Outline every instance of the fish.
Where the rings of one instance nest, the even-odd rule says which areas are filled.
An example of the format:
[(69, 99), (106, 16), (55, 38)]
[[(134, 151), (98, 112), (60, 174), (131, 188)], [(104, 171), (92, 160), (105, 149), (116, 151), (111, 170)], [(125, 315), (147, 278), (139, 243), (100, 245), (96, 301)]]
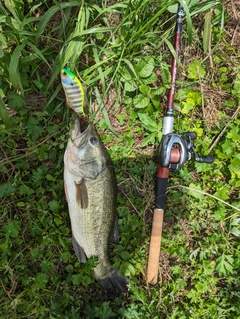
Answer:
[(94, 270), (94, 277), (105, 290), (110, 298), (114, 298), (123, 292), (127, 292), (129, 282), (128, 278), (120, 274), (119, 270), (112, 268), (109, 257), (109, 245), (110, 241), (118, 244), (118, 233), (116, 207), (117, 188), (116, 177), (111, 159), (98, 134), (93, 124), (89, 123), (86, 129), (82, 133), (80, 129), (80, 120), (76, 117), (73, 129), (72, 128), (64, 156), (64, 181), (65, 191), (71, 223), (73, 248), (77, 257), (80, 262), (86, 263), (88, 257), (98, 257), (98, 263)]
[(63, 68), (61, 71), (61, 80), (63, 88), (65, 93), (67, 104), (70, 108), (74, 110), (78, 115), (86, 115), (86, 101), (85, 92), (82, 84), (80, 81), (69, 69)]

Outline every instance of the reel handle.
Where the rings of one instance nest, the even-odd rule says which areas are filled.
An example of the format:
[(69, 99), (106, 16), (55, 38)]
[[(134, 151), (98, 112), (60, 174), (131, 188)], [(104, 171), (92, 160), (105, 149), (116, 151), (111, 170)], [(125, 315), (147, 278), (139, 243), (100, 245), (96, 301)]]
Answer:
[(211, 164), (212, 162), (213, 164), (214, 158), (212, 155), (201, 156), (196, 155), (195, 158), (195, 160), (198, 162)]

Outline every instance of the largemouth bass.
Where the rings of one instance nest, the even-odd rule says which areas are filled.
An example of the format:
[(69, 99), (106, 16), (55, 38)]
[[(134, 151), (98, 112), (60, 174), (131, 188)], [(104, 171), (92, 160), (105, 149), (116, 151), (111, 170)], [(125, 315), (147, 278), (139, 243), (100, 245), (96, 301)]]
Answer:
[(127, 292), (129, 280), (124, 276), (119, 274), (118, 270), (112, 268), (109, 259), (108, 250), (110, 239), (114, 237), (117, 233), (116, 198), (116, 180), (113, 166), (110, 157), (100, 139), (93, 125), (89, 124), (85, 131), (81, 133), (79, 119), (76, 119), (67, 146), (64, 157), (64, 178), (65, 192), (67, 200), (71, 222), (73, 246), (76, 254), (80, 262), (86, 262), (86, 258), (94, 256), (98, 257), (98, 264), (94, 269), (94, 274), (95, 278), (103, 288), (107, 290), (109, 295), (115, 297), (121, 292)]

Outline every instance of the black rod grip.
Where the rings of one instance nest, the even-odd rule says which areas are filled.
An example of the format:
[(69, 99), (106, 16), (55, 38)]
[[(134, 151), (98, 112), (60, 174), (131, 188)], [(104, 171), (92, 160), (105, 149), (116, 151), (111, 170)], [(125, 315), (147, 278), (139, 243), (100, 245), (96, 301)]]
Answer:
[(213, 163), (214, 159), (214, 157), (210, 155), (202, 156), (200, 156), (196, 155), (195, 159), (197, 162), (206, 163), (210, 164)]
[(155, 206), (158, 209), (164, 209), (165, 202), (166, 196), (167, 184), (168, 178), (165, 178), (157, 177), (156, 183)]

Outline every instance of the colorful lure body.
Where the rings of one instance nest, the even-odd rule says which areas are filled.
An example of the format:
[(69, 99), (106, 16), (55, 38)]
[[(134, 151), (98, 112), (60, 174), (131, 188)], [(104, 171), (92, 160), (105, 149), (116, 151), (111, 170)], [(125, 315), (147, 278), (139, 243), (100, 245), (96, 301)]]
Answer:
[(61, 78), (63, 89), (64, 89), (67, 103), (68, 106), (73, 109), (76, 113), (85, 115), (84, 107), (85, 105), (85, 93), (82, 85), (79, 79), (69, 70), (65, 68), (64, 67), (61, 71)]

